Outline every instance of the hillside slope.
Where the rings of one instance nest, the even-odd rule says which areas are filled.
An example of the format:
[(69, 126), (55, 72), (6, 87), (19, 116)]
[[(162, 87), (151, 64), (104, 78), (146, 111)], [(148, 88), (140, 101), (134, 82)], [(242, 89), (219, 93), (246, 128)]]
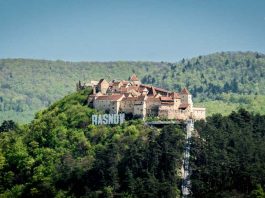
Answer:
[(193, 137), (191, 142), (191, 156), (190, 161), (192, 173), (191, 177), (193, 197), (200, 197), (208, 198), (217, 197), (228, 198), (232, 197), (237, 198), (260, 198), (265, 197), (265, 115), (253, 114), (241, 109), (237, 112), (233, 112), (228, 116), (215, 115), (211, 117), (208, 117), (207, 122), (199, 122), (195, 123), (195, 127), (200, 135), (200, 137)]
[(263, 54), (250, 52), (222, 52), (185, 60), (185, 59), (177, 63), (168, 63), (168, 67), (162, 69), (158, 72), (153, 73), (152, 75), (148, 74), (143, 77), (142, 81), (143, 83), (152, 84), (172, 90), (180, 90), (181, 87), (188, 87), (194, 98), (196, 105), (206, 107), (208, 116), (216, 113), (220, 113), (224, 115), (230, 114), (231, 112), (240, 108), (244, 108), (250, 111), (262, 114), (265, 114), (265, 55)]
[(97, 126), (91, 125), (91, 114), (98, 113), (86, 106), (86, 99), (89, 91), (85, 90), (69, 95), (52, 105), (47, 109), (38, 113), (32, 123), (10, 130), (0, 131), (0, 197), (116, 197), (162, 197), (175, 197), (180, 195), (180, 177), (178, 171), (181, 167), (185, 133), (181, 128), (174, 126), (166, 127), (159, 130), (147, 126), (140, 120), (127, 121), (121, 125), (107, 126)]
[[(142, 80), (143, 83), (154, 85), (172, 90), (179, 91), (181, 87), (187, 86), (191, 92), (195, 97), (195, 102), (199, 105), (207, 107), (210, 114), (215, 113), (229, 114), (233, 110), (243, 107), (249, 110), (265, 114), (265, 55), (251, 52), (226, 52), (224, 53), (217, 53), (181, 61), (177, 63), (137, 62), (72, 62), (19, 59), (4, 59), (0, 60), (0, 123), (4, 120), (11, 119), (21, 122), (28, 122), (33, 119), (35, 113), (39, 110), (46, 107), (63, 96), (75, 90), (75, 83), (79, 80), (86, 81), (103, 78), (112, 79), (127, 79), (132, 73), (136, 73)], [(223, 108), (219, 108), (218, 104), (222, 104)]]
[(39, 110), (48, 106), (65, 95), (74, 91), (76, 87), (75, 84), (80, 80), (82, 81), (97, 80), (101, 78), (114, 79), (127, 79), (132, 73), (136, 72), (141, 77), (145, 74), (156, 71), (161, 68), (167, 66), (166, 64), (149, 62), (106, 62), (102, 63), (98, 62), (76, 62), (53, 61), (39, 60), (17, 59), (4, 59), (0, 61), (0, 124), (2, 120), (11, 119), (22, 122), (28, 122), (33, 119), (34, 114)]
[[(4, 127), (0, 125), (0, 197), (23, 197), (27, 198), (40, 197), (156, 197), (180, 197), (180, 187), (181, 183), (180, 172), (183, 155), (183, 148), (185, 144), (185, 132), (182, 126), (171, 125), (160, 129), (146, 126), (141, 120), (133, 120), (127, 121), (121, 125), (103, 126), (91, 126), (91, 115), (99, 112), (87, 107), (86, 99), (91, 90), (84, 90), (69, 95), (58, 101), (45, 110), (38, 112), (31, 123), (21, 126), (8, 122)], [(249, 198), (264, 197), (265, 181), (265, 115), (252, 114), (242, 109), (227, 116), (216, 115), (207, 118), (207, 122), (201, 121), (195, 123), (195, 127), (200, 135), (192, 138), (190, 163), (192, 168), (191, 176), (193, 197), (226, 197)]]
[(168, 63), (168, 68), (163, 68), (159, 71), (151, 75), (145, 75), (142, 81), (144, 83), (150, 83), (169, 89), (179, 90), (180, 88), (185, 86), (188, 87), (193, 96), (200, 100), (209, 99), (218, 99), (219, 94), (226, 93), (248, 94), (265, 95), (265, 55), (257, 53), (247, 52), (222, 52), (194, 58), (186, 60), (184, 59), (177, 63)]

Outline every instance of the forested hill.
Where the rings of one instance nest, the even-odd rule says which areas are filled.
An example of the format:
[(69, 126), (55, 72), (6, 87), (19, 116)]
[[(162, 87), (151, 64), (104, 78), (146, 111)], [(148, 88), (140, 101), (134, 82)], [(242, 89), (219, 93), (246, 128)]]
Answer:
[(50, 105), (55, 101), (74, 91), (76, 87), (74, 86), (79, 80), (83, 81), (96, 80), (103, 78), (112, 79), (127, 79), (133, 73), (137, 73), (141, 78), (145, 74), (153, 73), (159, 69), (168, 66), (162, 63), (148, 62), (77, 62), (52, 61), (42, 60), (16, 59), (2, 59), (0, 62), (0, 124), (3, 120), (12, 119), (21, 122), (28, 122), (33, 119), (34, 114), (39, 110)]
[[(134, 72), (142, 79), (143, 83), (151, 84), (172, 90), (178, 91), (182, 87), (187, 86), (193, 94), (198, 105), (207, 107), (208, 115), (218, 112), (223, 114), (227, 114), (234, 110), (241, 107), (261, 113), (265, 113), (265, 68), (265, 55), (259, 53), (247, 52), (227, 52), (225, 53), (217, 53), (205, 56), (201, 56), (190, 59), (184, 59), (177, 63), (155, 62), (74, 62), (20, 59), (4, 59), (0, 60), (0, 123), (4, 120), (11, 119), (21, 122), (29, 122), (37, 111), (49, 105), (56, 100), (75, 90), (75, 84), (78, 80), (87, 81), (94, 79), (104, 78), (111, 79), (127, 79)], [(219, 108), (220, 103), (224, 108)]]
[(201, 100), (210, 99), (216, 99), (220, 98), (220, 94), (225, 93), (250, 94), (263, 95), (265, 94), (265, 55), (263, 54), (247, 52), (225, 52), (221, 53), (217, 53), (185, 60), (183, 59), (177, 63), (168, 63), (168, 68), (161, 68), (161, 70), (151, 75), (148, 74), (143, 77), (142, 81), (143, 83), (152, 84), (174, 90), (178, 90), (182, 87), (186, 86), (194, 96)]
[(192, 172), (191, 176), (193, 197), (197, 197), (210, 198), (214, 197), (227, 198), (265, 198), (265, 115), (252, 114), (242, 109), (237, 112), (233, 112), (228, 116), (215, 115), (207, 118), (207, 122), (196, 122), (195, 127), (201, 137), (193, 137), (191, 142), (191, 158), (190, 162)]
[(178, 90), (182, 87), (187, 86), (195, 98), (195, 103), (199, 106), (203, 106), (207, 108), (207, 115), (211, 115), (215, 113), (220, 113), (224, 115), (227, 115), (240, 108), (244, 108), (257, 113), (265, 114), (265, 55), (263, 54), (250, 52), (222, 52), (194, 58), (190, 59), (183, 59), (177, 63), (168, 63), (168, 67), (162, 69), (158, 72), (156, 72), (151, 75), (147, 74), (142, 79), (143, 83), (152, 84), (174, 90)]
[[(0, 197), (24, 198), (43, 197), (137, 197), (162, 197), (173, 198), (181, 196), (181, 169), (185, 139), (184, 125), (167, 125), (160, 129), (145, 125), (142, 120), (129, 120), (120, 125), (105, 125), (97, 126), (91, 125), (91, 115), (99, 113), (95, 110), (87, 107), (86, 99), (91, 90), (83, 90), (67, 96), (53, 104), (49, 108), (37, 113), (35, 117), (28, 125), (18, 125), (11, 121), (5, 121), (0, 127)], [(253, 114), (241, 109), (237, 112), (232, 112), (228, 117), (217, 114), (207, 118), (207, 122), (201, 121), (195, 123), (195, 128), (199, 135), (191, 138), (191, 156), (190, 160), (191, 170), (192, 197), (197, 198), (203, 197), (208, 198), (216, 197), (229, 198), (265, 198), (265, 115)]]
[(89, 90), (85, 90), (69, 95), (52, 105), (47, 109), (38, 113), (31, 123), (23, 126), (18, 126), (11, 122), (5, 123), (0, 127), (0, 197), (8, 197), (13, 198), (20, 197), (30, 198), (42, 197), (46, 198), (55, 197), (128, 197), (179, 197), (181, 184), (180, 171), (182, 163), (182, 154), (185, 141), (185, 132), (181, 126), (168, 126), (161, 129), (145, 126), (142, 120), (131, 120), (119, 125), (105, 125), (97, 126), (91, 125), (91, 114), (97, 113), (95, 110), (87, 107), (86, 101)]

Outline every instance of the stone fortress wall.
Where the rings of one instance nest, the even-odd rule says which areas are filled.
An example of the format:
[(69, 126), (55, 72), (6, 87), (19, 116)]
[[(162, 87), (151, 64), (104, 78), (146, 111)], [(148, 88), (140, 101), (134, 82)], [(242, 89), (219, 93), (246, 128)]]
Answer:
[(128, 81), (124, 80), (120, 81), (108, 81), (104, 79), (97, 81), (92, 81), (83, 85), (79, 82), (77, 85), (77, 89), (82, 89), (86, 87), (92, 87), (93, 93), (88, 98), (88, 104), (95, 109), (114, 114), (121, 113), (131, 114), (132, 116), (137, 117), (145, 118), (150, 116), (168, 119), (185, 120), (189, 119), (200, 120), (206, 118), (206, 109), (204, 108), (193, 106), (192, 96), (187, 88), (183, 88), (179, 93), (175, 92), (171, 92), (167, 90), (148, 85), (142, 84), (136, 75), (134, 73)]

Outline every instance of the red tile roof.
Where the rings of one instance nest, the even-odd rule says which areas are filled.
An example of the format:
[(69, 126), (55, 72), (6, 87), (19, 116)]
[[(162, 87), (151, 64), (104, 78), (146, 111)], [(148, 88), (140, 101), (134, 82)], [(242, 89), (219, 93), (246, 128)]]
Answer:
[(113, 82), (112, 86), (117, 86), (121, 84), (121, 82)]
[(125, 85), (129, 84), (129, 81), (121, 81), (123, 85), (127, 86)]
[(137, 86), (130, 86), (126, 89), (128, 89), (128, 91), (133, 90), (138, 91), (139, 89), (139, 87)]
[(173, 94), (170, 94), (173, 99), (180, 99), (180, 95), (178, 93), (174, 92), (171, 93)]
[(123, 98), (122, 101), (134, 101), (138, 98), (136, 97), (126, 97), (128, 98)]
[(144, 101), (146, 99), (145, 96), (139, 96), (137, 97), (131, 97), (123, 98), (122, 101)]
[(166, 94), (172, 93), (170, 91), (160, 88), (148, 85), (142, 84), (139, 86), (143, 89), (145, 88), (149, 89), (149, 94), (147, 95), (156, 95), (157, 93), (158, 92), (159, 92), (165, 95)]
[(151, 87), (152, 91), (152, 94), (155, 95), (157, 94), (156, 91), (154, 87)]
[(182, 89), (181, 94), (188, 95), (190, 95), (190, 93), (187, 89), (186, 87)]
[(124, 95), (127, 99), (129, 96), (129, 98), (133, 97), (131, 95), (131, 93), (124, 93)]
[(161, 101), (173, 101), (173, 98), (169, 97), (161, 97)]
[(174, 102), (161, 102), (162, 105), (174, 105)]
[(148, 96), (147, 99), (147, 101), (160, 102), (160, 98), (156, 98), (153, 96)]
[(144, 96), (138, 96), (137, 99), (137, 101), (143, 101), (147, 98)]
[(123, 97), (125, 95), (121, 94), (123, 95), (118, 94), (120, 95), (111, 95), (99, 96), (94, 100), (104, 100), (117, 101)]
[(155, 87), (155, 90), (161, 92), (170, 93), (170, 91), (160, 88)]
[(120, 87), (120, 92), (127, 93), (127, 88), (125, 87)]
[(137, 74), (133, 74), (130, 78), (131, 81), (138, 81), (139, 80), (137, 76), (135, 75)]
[(139, 86), (138, 90), (141, 92), (145, 89), (145, 87)]
[(185, 109), (190, 105), (187, 103), (182, 103), (181, 105), (180, 103), (179, 109)]
[(140, 87), (147, 88), (151, 88), (152, 86), (144, 84), (140, 84)]

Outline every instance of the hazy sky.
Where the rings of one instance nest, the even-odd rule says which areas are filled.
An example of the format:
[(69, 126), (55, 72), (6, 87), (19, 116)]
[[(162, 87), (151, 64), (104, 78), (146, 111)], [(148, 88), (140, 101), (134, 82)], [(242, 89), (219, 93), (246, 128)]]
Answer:
[(182, 58), (208, 54), (219, 51), (256, 51), (265, 53), (265, 0), (136, 0), (35, 0), (0, 0), (0, 58), (25, 58), (80, 61), (91, 60), (105, 61), (112, 60), (141, 60), (164, 61), (176, 61)]

